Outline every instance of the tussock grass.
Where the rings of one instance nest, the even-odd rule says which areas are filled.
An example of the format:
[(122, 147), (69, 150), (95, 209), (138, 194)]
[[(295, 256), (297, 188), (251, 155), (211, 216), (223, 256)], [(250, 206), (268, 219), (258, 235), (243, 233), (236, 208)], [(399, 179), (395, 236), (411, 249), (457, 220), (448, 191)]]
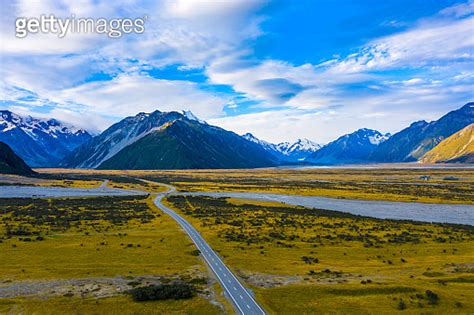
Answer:
[[(474, 310), (474, 293), (470, 278), (474, 271), (471, 267), (474, 260), (474, 228), (469, 226), (375, 219), (329, 211), (232, 199), (194, 196), (169, 196), (167, 203), (187, 218), (203, 235), (213, 248), (217, 250), (227, 264), (249, 284), (253, 287), (258, 299), (272, 314), (349, 313), (397, 313), (401, 304), (407, 313), (427, 312), (436, 314), (469, 313)], [(439, 298), (436, 303), (428, 303), (427, 290), (435, 293)]]
[(158, 301), (136, 302), (129, 296), (119, 296), (101, 299), (85, 298), (65, 298), (67, 297), (44, 299), (0, 299), (0, 313), (5, 314), (48, 314), (53, 315), (76, 314), (119, 314), (123, 315), (144, 314), (187, 314), (206, 315), (221, 314), (220, 309), (202, 298), (197, 297), (187, 300), (170, 300)]
[[(60, 199), (43, 200), (35, 199), (24, 199), (20, 202), (13, 200), (2, 200), (0, 219), (0, 274), (2, 279), (16, 280), (25, 279), (74, 278), (100, 276), (113, 277), (119, 275), (165, 274), (180, 273), (196, 266), (205, 270), (199, 258), (189, 253), (194, 248), (191, 242), (179, 229), (175, 222), (155, 208), (152, 197), (99, 197), (94, 198)], [(44, 240), (36, 240), (36, 236), (42, 236)], [(22, 235), (17, 231), (25, 231), (27, 235)]]

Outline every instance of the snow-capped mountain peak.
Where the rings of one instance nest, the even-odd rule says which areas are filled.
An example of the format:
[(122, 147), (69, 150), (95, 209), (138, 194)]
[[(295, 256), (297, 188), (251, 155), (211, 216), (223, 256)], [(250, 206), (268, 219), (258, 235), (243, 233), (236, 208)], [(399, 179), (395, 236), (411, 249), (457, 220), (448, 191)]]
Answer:
[(91, 138), (91, 135), (83, 129), (77, 128), (71, 125), (65, 124), (55, 119), (41, 119), (30, 116), (22, 116), (3, 109), (0, 113), (0, 140), (6, 143), (22, 158), (31, 166), (51, 166), (61, 159), (73, 149)]
[(200, 119), (189, 110), (183, 110), (182, 113), (183, 116), (190, 120), (193, 120), (198, 122), (202, 124), (208, 124), (205, 121)]
[(249, 132), (241, 136), (250, 141), (261, 145), (266, 150), (271, 152), (278, 157), (286, 161), (291, 161), (291, 162), (303, 160), (307, 156), (311, 154), (321, 148), (321, 145), (307, 139), (298, 139), (295, 143), (287, 142), (283, 142), (275, 144), (259, 139)]
[(0, 133), (15, 128), (19, 128), (35, 137), (36, 135), (36, 131), (40, 131), (57, 138), (61, 134), (75, 135), (88, 134), (85, 130), (59, 121), (53, 118), (47, 120), (31, 117), (33, 116), (21, 116), (6, 110), (0, 112), (0, 126), (7, 126), (3, 128), (0, 127)]
[(260, 145), (266, 150), (272, 152), (277, 151), (277, 149), (275, 145), (271, 143), (264, 140), (259, 139), (252, 134), (251, 133), (247, 133), (241, 136), (247, 140)]
[(366, 128), (362, 128), (354, 132), (355, 133), (344, 135), (348, 137), (352, 135), (356, 136), (360, 139), (364, 139), (364, 141), (366, 141), (370, 142), (370, 144), (374, 145), (378, 145), (383, 142), (387, 140), (391, 135), (390, 133), (383, 134), (376, 130)]
[(377, 148), (378, 144), (386, 140), (391, 135), (387, 134), (384, 135), (375, 130), (364, 128), (348, 134), (346, 134), (331, 142), (321, 148), (307, 158), (306, 161), (318, 164), (342, 164), (359, 163), (365, 161), (368, 156)]
[(248, 140), (255, 143), (262, 143), (262, 142), (266, 143), (266, 141), (262, 140), (259, 139), (252, 134), (251, 133), (247, 133), (241, 136)]
[(310, 154), (320, 149), (321, 145), (312, 141), (308, 139), (299, 139), (293, 143), (287, 142), (283, 142), (278, 144), (277, 147), (282, 154), (286, 155), (290, 155), (299, 152), (304, 152), (304, 154)]
[(289, 152), (300, 151), (309, 151), (314, 152), (321, 148), (321, 145), (312, 141), (308, 139), (299, 139), (288, 148)]

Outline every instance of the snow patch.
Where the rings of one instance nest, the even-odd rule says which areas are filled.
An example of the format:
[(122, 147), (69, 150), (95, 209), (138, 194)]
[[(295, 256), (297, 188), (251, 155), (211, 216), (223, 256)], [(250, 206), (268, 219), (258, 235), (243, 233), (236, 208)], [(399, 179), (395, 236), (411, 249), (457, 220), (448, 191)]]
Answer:
[(376, 134), (372, 136), (369, 136), (369, 140), (371, 144), (378, 145), (383, 142), (387, 140), (390, 136), (389, 134), (384, 135), (380, 134)]
[(208, 124), (205, 121), (200, 119), (190, 111), (188, 110), (183, 110), (182, 112), (183, 116), (190, 120), (196, 121), (202, 124)]

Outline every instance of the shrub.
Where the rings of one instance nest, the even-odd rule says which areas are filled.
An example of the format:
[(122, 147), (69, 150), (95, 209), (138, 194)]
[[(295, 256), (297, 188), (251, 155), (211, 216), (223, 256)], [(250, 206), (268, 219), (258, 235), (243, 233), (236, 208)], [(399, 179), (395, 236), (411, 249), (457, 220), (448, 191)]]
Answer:
[(402, 300), (400, 300), (398, 304), (398, 305), (397, 309), (400, 310), (404, 310), (406, 309), (406, 305), (404, 301)]
[(193, 256), (199, 256), (201, 252), (199, 252), (201, 251), (197, 249), (192, 251), (189, 253)]
[(136, 301), (163, 300), (172, 299), (176, 300), (181, 299), (188, 299), (193, 297), (195, 293), (194, 289), (191, 285), (184, 283), (178, 283), (174, 284), (167, 284), (153, 285), (142, 287), (135, 288), (130, 291), (132, 298)]
[(303, 256), (302, 259), (304, 262), (308, 264), (319, 263), (319, 259), (317, 258), (316, 258), (309, 256)]
[(429, 305), (430, 304), (434, 305), (438, 303), (439, 297), (437, 294), (430, 290), (426, 290), (425, 294), (426, 294)]

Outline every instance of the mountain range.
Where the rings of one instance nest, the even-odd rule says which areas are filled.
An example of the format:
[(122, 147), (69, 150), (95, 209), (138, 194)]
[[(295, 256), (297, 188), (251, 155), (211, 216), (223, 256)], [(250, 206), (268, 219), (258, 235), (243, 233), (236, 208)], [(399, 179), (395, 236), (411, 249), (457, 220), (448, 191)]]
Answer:
[(250, 133), (245, 133), (242, 137), (261, 146), (268, 152), (275, 156), (279, 161), (284, 162), (297, 162), (304, 161), (307, 157), (321, 148), (321, 145), (310, 140), (306, 139), (299, 139), (293, 143), (287, 142), (283, 142), (276, 144), (270, 143), (266, 141), (258, 139)]
[(34, 173), (31, 168), (19, 157), (18, 157), (8, 145), (0, 141), (0, 173), (3, 174), (29, 175), (35, 174)]
[(423, 161), (436, 162), (470, 162), (473, 151), (471, 138), (465, 134), (472, 134), (472, 126), (454, 137), (460, 130), (474, 123), (474, 103), (469, 103), (456, 110), (452, 111), (433, 122), (419, 121), (392, 135), (365, 128), (342, 136), (323, 146), (306, 139), (300, 139), (293, 143), (286, 142), (275, 144), (257, 138), (248, 132), (242, 136), (215, 126), (210, 125), (199, 119), (189, 111), (140, 113), (135, 116), (128, 117), (114, 124), (98, 135), (93, 137), (85, 130), (66, 125), (54, 119), (46, 120), (20, 116), (8, 111), (0, 111), (0, 140), (10, 145), (14, 152), (32, 166), (41, 166), (111, 169), (184, 169), (207, 168), (250, 168), (297, 164), (303, 163), (325, 165), (364, 163), (379, 163)]
[(395, 134), (386, 141), (380, 144), (377, 148), (367, 159), (368, 161), (379, 162), (411, 162), (416, 161), (442, 141), (448, 137), (474, 122), (474, 101), (466, 104), (458, 110), (451, 111), (439, 119), (431, 122), (422, 121), (414, 122), (410, 126)]
[(340, 137), (334, 141), (329, 143), (307, 157), (306, 161), (316, 164), (330, 165), (339, 164), (345, 164), (364, 163), (367, 161), (367, 157), (371, 155), (381, 143), (385, 142), (390, 138), (390, 134), (386, 134), (384, 135), (375, 130), (363, 128), (351, 133)]
[(27, 116), (21, 116), (8, 111), (0, 111), (0, 140), (10, 146), (15, 153), (22, 157), (23, 160), (31, 166), (38, 167), (48, 167), (57, 166), (60, 161), (73, 150), (93, 137), (88, 132), (83, 129), (67, 126), (55, 119), (44, 120)]
[(252, 168), (278, 165), (278, 160), (261, 146), (234, 133), (208, 124), (199, 120), (189, 112), (164, 112), (156, 111), (152, 113), (140, 113), (135, 116), (126, 118), (110, 127), (102, 133), (75, 150), (59, 164), (63, 167), (72, 167), (108, 169), (167, 169), (222, 168)]

